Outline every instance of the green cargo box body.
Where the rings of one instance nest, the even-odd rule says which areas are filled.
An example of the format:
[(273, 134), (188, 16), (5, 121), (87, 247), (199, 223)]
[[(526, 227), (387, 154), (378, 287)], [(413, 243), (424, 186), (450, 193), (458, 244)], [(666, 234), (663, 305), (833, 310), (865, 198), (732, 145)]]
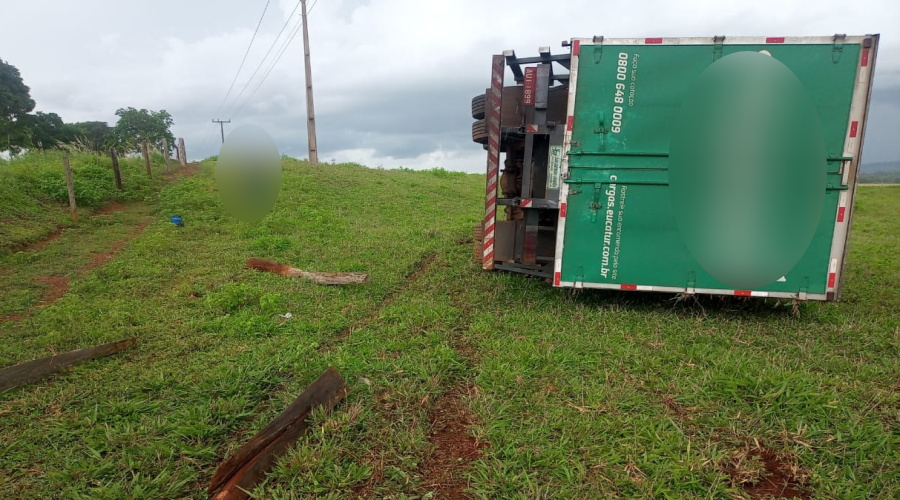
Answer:
[[(567, 189), (561, 190), (553, 286), (821, 300), (837, 300), (839, 295), (878, 39), (878, 35), (834, 37), (739, 38), (573, 39), (569, 94), (562, 178)], [(740, 51), (767, 51), (795, 73), (814, 101), (824, 131), (827, 154), (827, 188), (822, 217), (810, 246), (798, 264), (781, 280), (758, 290), (734, 290), (709, 275), (692, 256), (679, 233), (670, 198), (668, 168), (671, 128), (683, 97), (696, 78), (718, 58)], [(620, 58), (627, 61), (623, 104), (615, 103)], [(608, 200), (613, 200), (611, 212), (606, 211)], [(619, 127), (619, 133), (610, 133), (613, 127)]]

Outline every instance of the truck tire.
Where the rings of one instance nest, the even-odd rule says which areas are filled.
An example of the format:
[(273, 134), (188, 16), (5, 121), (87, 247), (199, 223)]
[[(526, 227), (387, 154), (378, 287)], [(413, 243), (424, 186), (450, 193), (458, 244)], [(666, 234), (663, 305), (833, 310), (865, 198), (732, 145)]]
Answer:
[(472, 117), (479, 120), (485, 118), (486, 112), (486, 94), (481, 95), (477, 96), (472, 99)]
[(486, 120), (480, 119), (473, 123), (472, 130), (472, 140), (477, 143), (486, 144), (488, 143), (488, 132), (487, 127)]

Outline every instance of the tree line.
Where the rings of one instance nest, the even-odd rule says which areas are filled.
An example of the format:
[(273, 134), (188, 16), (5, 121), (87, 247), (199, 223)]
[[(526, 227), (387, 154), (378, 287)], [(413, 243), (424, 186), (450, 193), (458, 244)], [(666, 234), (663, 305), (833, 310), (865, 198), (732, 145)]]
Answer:
[(36, 105), (30, 94), (30, 89), (24, 82), (18, 69), (0, 58), (0, 151), (6, 150), (15, 155), (26, 149), (52, 149), (64, 147), (75, 147), (100, 153), (114, 147), (122, 153), (139, 152), (142, 141), (147, 141), (158, 150), (163, 150), (163, 139), (167, 140), (170, 148), (174, 147), (175, 139), (170, 129), (174, 122), (171, 115), (165, 110), (155, 111), (130, 107), (116, 109), (117, 123), (113, 126), (101, 121), (66, 123), (57, 113), (32, 112)]

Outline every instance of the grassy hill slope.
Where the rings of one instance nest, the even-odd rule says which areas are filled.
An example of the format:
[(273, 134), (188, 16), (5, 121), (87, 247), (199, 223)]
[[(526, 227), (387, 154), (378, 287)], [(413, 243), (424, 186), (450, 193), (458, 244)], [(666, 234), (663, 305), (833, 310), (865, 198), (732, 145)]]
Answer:
[[(68, 210), (68, 199), (63, 166), (63, 153), (58, 151), (33, 151), (22, 157), (9, 161), (0, 161), (0, 253), (5, 253), (40, 240), (62, 228), (71, 226)], [(156, 153), (151, 160), (156, 177), (148, 179), (142, 158), (120, 158), (120, 167), (123, 179), (123, 192), (116, 191), (110, 157), (83, 153), (72, 153), (70, 157), (77, 203), (81, 216), (87, 215), (93, 210), (111, 201), (141, 200), (150, 196), (161, 184), (163, 157)], [(172, 161), (173, 167), (178, 162)]]
[[(15, 498), (207, 498), (203, 491), (218, 463), (274, 417), (329, 365), (340, 369), (352, 390), (333, 415), (314, 415), (315, 427), (276, 467), (256, 493), (262, 498), (435, 498), (448, 484), (477, 498), (754, 498), (771, 478), (818, 498), (866, 498), (900, 490), (900, 338), (900, 266), (895, 258), (900, 236), (900, 188), (860, 188), (842, 303), (801, 305), (799, 318), (774, 301), (705, 298), (680, 301), (669, 295), (619, 292), (571, 293), (519, 275), (482, 272), (471, 261), (471, 229), (483, 210), (483, 176), (441, 172), (382, 171), (347, 165), (313, 167), (287, 160), (282, 195), (274, 213), (253, 227), (226, 216), (215, 193), (209, 164), (199, 175), (163, 189), (157, 200), (155, 221), (108, 263), (73, 277), (68, 294), (17, 322), (0, 322), (0, 366), (131, 335), (139, 337), (139, 347), (117, 356), (87, 363), (52, 379), (0, 395), (0, 490)], [(371, 282), (356, 287), (326, 287), (243, 269), (248, 257), (268, 258), (313, 271), (367, 271)], [(73, 246), (68, 233), (42, 251), (0, 258), (0, 268), (27, 265), (40, 269), (45, 259)], [(453, 443), (474, 446), (458, 468), (453, 452), (435, 434), (448, 410), (461, 417)], [(176, 229), (166, 218), (178, 212), (186, 225)]]

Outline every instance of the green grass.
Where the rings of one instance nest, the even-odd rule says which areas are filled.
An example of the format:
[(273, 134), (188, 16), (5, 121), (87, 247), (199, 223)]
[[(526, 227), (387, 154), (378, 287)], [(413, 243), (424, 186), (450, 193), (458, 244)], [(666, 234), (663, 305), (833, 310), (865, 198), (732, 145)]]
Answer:
[[(483, 177), (443, 172), (377, 171), (350, 165), (317, 167), (286, 160), (284, 186), (274, 213), (254, 227), (225, 216), (214, 192), (208, 164), (200, 175), (163, 189), (154, 205), (154, 223), (105, 266), (73, 275), (70, 293), (53, 305), (38, 309), (21, 323), (0, 323), (0, 366), (132, 335), (141, 339), (137, 349), (85, 364), (45, 382), (0, 394), (0, 498), (200, 498), (217, 464), (269, 421), (330, 364), (342, 371), (353, 391), (331, 416), (318, 414), (311, 432), (281, 461), (256, 493), (261, 498), (346, 498), (369, 482), (371, 498), (431, 498), (421, 466), (431, 456), (430, 417), (439, 396), (454, 387), (472, 386), (465, 400), (478, 422), (469, 430), (487, 445), (468, 473), (469, 493), (478, 498), (742, 498), (725, 469), (757, 442), (782, 454), (816, 498), (891, 498), (900, 487), (900, 267), (897, 260), (900, 188), (860, 188), (842, 303), (801, 305), (799, 318), (775, 302), (709, 299), (676, 302), (668, 295), (604, 292), (573, 294), (518, 275), (480, 272), (471, 261), (470, 233), (483, 205)], [(98, 243), (69, 232), (37, 254), (0, 257), (0, 267), (22, 275), (1, 285), (12, 292), (64, 257), (76, 268)], [(250, 256), (272, 259), (315, 271), (368, 271), (371, 281), (363, 286), (330, 288), (242, 269)], [(107, 221), (103, 231), (125, 232), (141, 213)], [(179, 229), (166, 222), (172, 212), (184, 216), (186, 227)], [(16, 308), (32, 301), (23, 293)]]
[[(4, 254), (28, 244), (39, 241), (60, 229), (73, 226), (68, 214), (68, 198), (63, 166), (63, 151), (32, 151), (21, 157), (8, 161), (0, 160), (0, 254)], [(120, 193), (115, 188), (111, 159), (107, 156), (76, 152), (69, 155), (77, 204), (81, 218), (110, 201), (132, 201), (149, 199), (162, 183), (161, 177), (163, 160), (162, 155), (154, 153), (151, 160), (155, 177), (148, 179), (142, 158), (120, 157), (120, 166), (123, 182), (123, 189)], [(173, 166), (178, 162), (170, 161)]]

